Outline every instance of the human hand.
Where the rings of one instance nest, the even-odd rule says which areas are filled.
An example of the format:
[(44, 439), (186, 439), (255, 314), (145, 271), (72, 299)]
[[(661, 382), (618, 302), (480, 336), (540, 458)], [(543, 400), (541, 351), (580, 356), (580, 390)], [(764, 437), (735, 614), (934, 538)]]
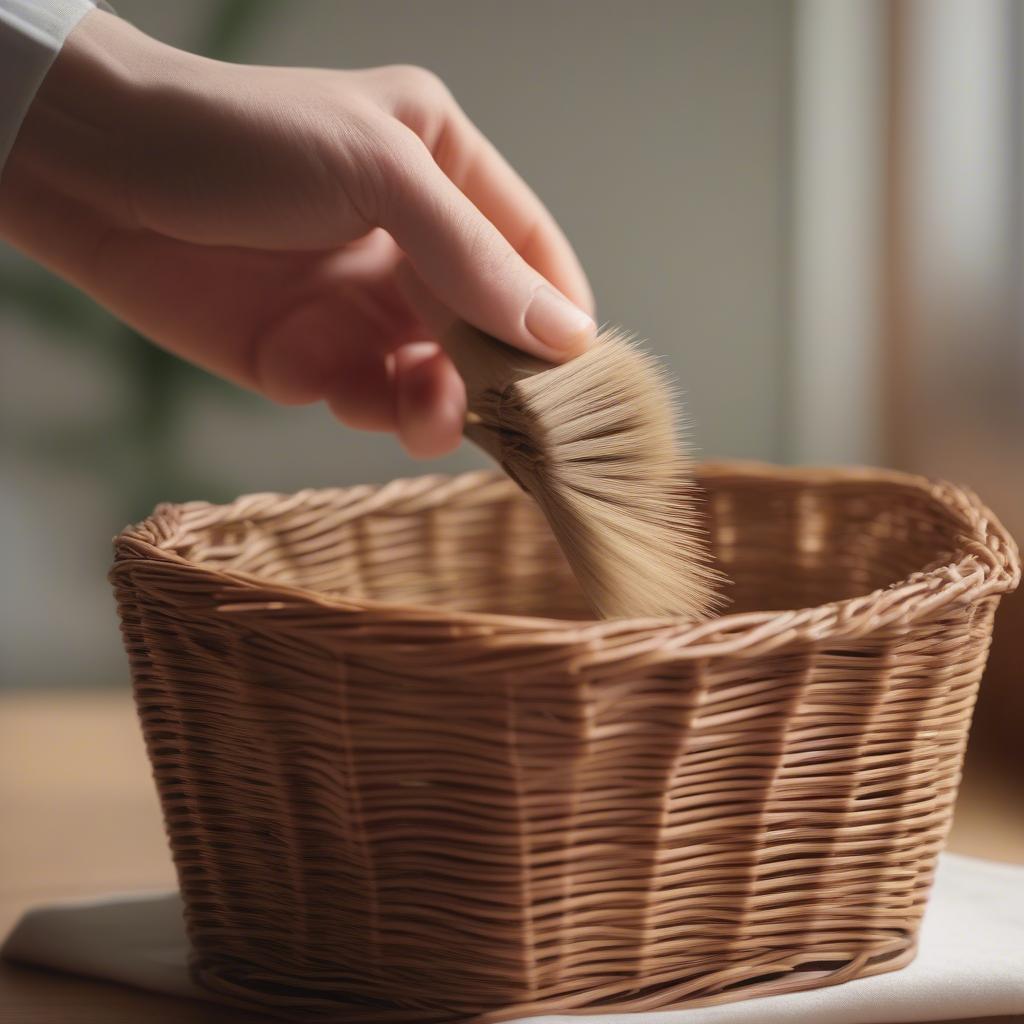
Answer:
[(231, 65), (184, 53), (151, 39), (111, 14), (96, 10), (74, 29), (32, 104), (0, 181), (0, 232), (15, 245), (67, 278), (160, 345), (220, 375), (289, 405), (325, 400), (343, 423), (362, 429), (395, 431), (410, 454), (428, 458), (455, 448), (461, 435), (466, 395), (454, 367), (434, 340), (446, 319), (457, 315), (510, 344), (554, 362), (583, 351), (594, 337), (591, 290), (569, 244), (544, 206), (463, 113), (440, 80), (411, 66), (345, 71)]

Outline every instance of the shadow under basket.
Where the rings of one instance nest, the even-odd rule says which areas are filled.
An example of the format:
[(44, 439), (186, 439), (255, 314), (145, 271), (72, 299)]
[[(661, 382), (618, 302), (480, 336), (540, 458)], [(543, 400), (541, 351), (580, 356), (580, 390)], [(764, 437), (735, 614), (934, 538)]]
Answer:
[(698, 626), (671, 619), (593, 621), (540, 513), (508, 479), (488, 472), (238, 500), (230, 505), (168, 505), (117, 538), (113, 576), (142, 724), (184, 897), (196, 979), (213, 997), (295, 1020), (366, 1022), (491, 1021), (532, 1014), (687, 1007), (827, 985), (901, 967), (911, 961), (937, 855), (945, 840), (997, 598), (1018, 584), (1020, 568), (1014, 543), (973, 495), (946, 484), (873, 470), (787, 470), (752, 464), (720, 464), (699, 470), (714, 558), (730, 579), (727, 613)]

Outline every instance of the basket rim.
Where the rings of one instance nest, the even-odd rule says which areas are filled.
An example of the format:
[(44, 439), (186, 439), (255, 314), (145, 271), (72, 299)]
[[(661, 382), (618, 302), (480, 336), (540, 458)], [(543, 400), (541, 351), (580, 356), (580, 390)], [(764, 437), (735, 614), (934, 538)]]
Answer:
[[(293, 494), (267, 493), (244, 495), (224, 505), (201, 501), (159, 505), (147, 519), (125, 528), (114, 537), (115, 560), (110, 572), (112, 583), (141, 562), (161, 562), (223, 585), (223, 600), (214, 610), (227, 615), (259, 613), (260, 627), (302, 633), (310, 627), (310, 614), (319, 611), (328, 617), (343, 613), (368, 615), (421, 627), (448, 628), (453, 639), (487, 636), (492, 643), (569, 645), (583, 650), (615, 646), (618, 658), (696, 659), (724, 655), (758, 656), (788, 644), (850, 641), (890, 626), (907, 627), (949, 605), (969, 603), (1015, 590), (1021, 579), (1018, 547), (994, 514), (967, 488), (902, 471), (865, 467), (787, 467), (762, 462), (731, 460), (699, 463), (693, 472), (699, 488), (704, 480), (827, 486), (880, 484), (924, 495), (954, 514), (964, 529), (957, 534), (954, 560), (918, 571), (863, 595), (799, 609), (724, 613), (698, 623), (673, 617), (576, 620), (445, 609), (319, 592), (242, 571), (227, 570), (184, 558), (172, 545), (182, 543), (181, 525), (184, 515), (226, 509), (293, 507), (342, 495), (371, 498), (378, 509), (402, 498), (415, 498), (447, 485), (451, 494), (493, 487), (508, 490), (516, 485), (496, 469), (477, 470), (456, 474), (432, 474), (394, 480), (389, 483), (303, 490)], [(236, 522), (252, 521), (254, 514), (237, 516)], [(298, 609), (304, 612), (304, 622), (296, 624)]]

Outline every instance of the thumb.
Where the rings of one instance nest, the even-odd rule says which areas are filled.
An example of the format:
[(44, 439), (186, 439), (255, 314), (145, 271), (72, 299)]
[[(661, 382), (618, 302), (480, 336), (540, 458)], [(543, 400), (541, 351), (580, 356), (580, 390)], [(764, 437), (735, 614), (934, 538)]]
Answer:
[(443, 172), (416, 134), (401, 128), (394, 135), (382, 170), (385, 175), (377, 221), (403, 250), (417, 275), (444, 306), (460, 317), (502, 341), (549, 361), (561, 362), (587, 349), (597, 332), (593, 319), (555, 288), (520, 256), (507, 240)]

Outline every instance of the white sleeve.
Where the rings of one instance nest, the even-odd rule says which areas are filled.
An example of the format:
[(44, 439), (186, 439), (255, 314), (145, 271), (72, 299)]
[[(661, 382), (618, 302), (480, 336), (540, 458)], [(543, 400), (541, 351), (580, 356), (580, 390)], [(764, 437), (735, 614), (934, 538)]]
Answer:
[(0, 173), (3, 168), (32, 100), (67, 36), (83, 16), (97, 6), (111, 10), (103, 0), (0, 0)]

